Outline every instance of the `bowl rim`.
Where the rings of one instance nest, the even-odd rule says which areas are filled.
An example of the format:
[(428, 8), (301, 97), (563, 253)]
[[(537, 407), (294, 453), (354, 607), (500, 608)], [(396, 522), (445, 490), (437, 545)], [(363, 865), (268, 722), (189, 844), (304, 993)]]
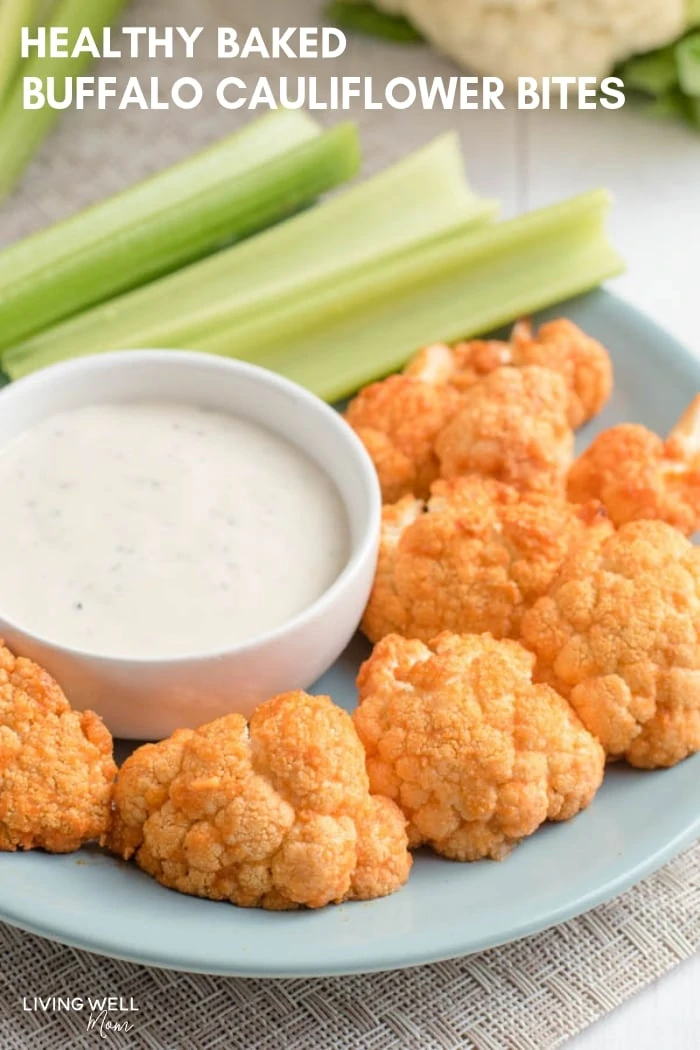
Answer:
[[(368, 513), (359, 538), (352, 546), (351, 553), (342, 570), (328, 588), (308, 606), (280, 626), (228, 647), (162, 657), (111, 655), (60, 643), (24, 626), (4, 614), (0, 602), (0, 617), (8, 627), (51, 650), (82, 659), (113, 665), (131, 664), (149, 668), (191, 664), (225, 659), (250, 653), (303, 629), (328, 611), (362, 570), (369, 558), (375, 558), (381, 527), (382, 501), (378, 477), (370, 456), (360, 439), (339, 412), (301, 385), (279, 374), (252, 363), (198, 351), (171, 349), (138, 348), (131, 350), (117, 350), (71, 359), (48, 366), (0, 388), (0, 409), (9, 397), (50, 386), (58, 377), (62, 381), (87, 370), (98, 373), (117, 363), (136, 368), (147, 363), (166, 367), (172, 362), (215, 372), (225, 371), (245, 375), (262, 386), (282, 391), (305, 404), (342, 437), (360, 469), (360, 476), (368, 498)], [(326, 469), (320, 468), (337, 486), (336, 481)], [(270, 422), (269, 429), (285, 437)], [(339, 491), (346, 513), (347, 502)]]

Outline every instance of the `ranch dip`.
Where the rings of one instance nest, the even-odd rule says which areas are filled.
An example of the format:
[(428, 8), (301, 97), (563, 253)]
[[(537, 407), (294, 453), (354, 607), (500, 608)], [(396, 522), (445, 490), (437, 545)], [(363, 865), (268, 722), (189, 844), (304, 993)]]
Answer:
[(162, 658), (222, 650), (280, 626), (312, 604), (339, 576), (349, 556), (348, 524), (342, 501), (331, 480), (300, 449), (260, 425), (236, 416), (176, 403), (100, 404), (58, 414), (31, 428), (0, 450), (0, 483), (5, 511), (0, 515), (0, 614), (17, 626), (57, 643), (109, 656)]

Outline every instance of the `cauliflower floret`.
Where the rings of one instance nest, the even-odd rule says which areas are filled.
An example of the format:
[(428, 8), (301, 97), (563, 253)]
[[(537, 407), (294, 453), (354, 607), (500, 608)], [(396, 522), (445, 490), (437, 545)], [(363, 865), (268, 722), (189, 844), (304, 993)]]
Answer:
[(548, 596), (542, 598), (522, 619), (522, 641), (538, 656), (537, 674), (571, 702), (585, 726), (599, 739), (611, 759), (624, 757), (633, 765), (645, 768), (671, 766), (700, 749), (700, 549), (693, 547), (677, 530), (659, 521), (642, 521), (626, 524), (613, 536), (599, 537), (565, 562)]
[(694, 400), (665, 441), (641, 425), (631, 424), (618, 425), (600, 434), (571, 468), (568, 478), (568, 496), (576, 503), (593, 498), (601, 499), (616, 526), (642, 519), (660, 519), (677, 528), (686, 535), (690, 535), (700, 528), (700, 395)]
[[(569, 320), (562, 318), (543, 324), (535, 336), (530, 322), (523, 320), (514, 326), (509, 342), (479, 340), (457, 344), (451, 351), (451, 370), (444, 355), (450, 352), (445, 346), (441, 348), (440, 382), (448, 382), (462, 393), (497, 369), (507, 366), (518, 368), (535, 364), (559, 373), (565, 381), (569, 398), (568, 412), (569, 424), (574, 430), (600, 412), (610, 396), (613, 382), (612, 365), (606, 349)], [(404, 370), (404, 375), (417, 376), (428, 367), (428, 355), (436, 355), (437, 347), (419, 352)]]
[(134, 857), (139, 866), (164, 885), (182, 892), (250, 907), (278, 910), (303, 906), (314, 908), (351, 899), (369, 899), (395, 892), (407, 879), (410, 867), (404, 818), (389, 799), (370, 795), (364, 760), (364, 753), (349, 716), (326, 697), (311, 697), (296, 691), (273, 698), (254, 711), (249, 727), (241, 715), (228, 715), (197, 730), (178, 730), (169, 740), (139, 748), (120, 769), (115, 792), (115, 812), (110, 835), (110, 847), (125, 860)]
[(661, 47), (679, 37), (687, 27), (687, 0), (561, 0), (501, 0), (497, 3), (480, 0), (375, 0), (377, 6), (391, 13), (405, 15), (431, 43), (471, 71), (499, 76), (514, 87), (519, 76), (606, 76), (617, 62), (634, 54)]
[[(612, 370), (606, 350), (570, 322), (563, 319), (544, 324), (535, 338), (528, 321), (516, 324), (509, 343), (495, 340), (464, 342), (452, 348), (439, 343), (425, 348), (413, 357), (402, 373), (366, 387), (348, 406), (345, 418), (364, 443), (376, 467), (385, 504), (395, 502), (407, 494), (427, 499), (431, 485), (442, 473), (435, 445), (447, 427), (449, 436), (440, 441), (444, 452), (443, 477), (457, 473), (462, 461), (470, 471), (481, 469), (510, 481), (530, 483), (536, 474), (558, 476), (571, 458), (571, 434), (561, 418), (562, 386), (547, 371), (558, 373), (565, 383), (569, 427), (578, 427), (602, 408), (612, 389)], [(464, 437), (460, 437), (458, 423), (450, 424), (465, 404)], [(473, 430), (478, 447), (471, 456), (467, 448)], [(525, 372), (521, 378), (502, 371), (505, 365)], [(524, 405), (542, 415), (539, 420), (531, 419)], [(494, 404), (486, 410), (486, 398), (493, 398)]]
[(443, 382), (440, 367), (446, 353), (449, 362), (448, 348), (434, 347), (424, 351), (422, 367), (411, 376), (395, 375), (365, 388), (348, 406), (345, 417), (363, 442), (373, 461), (379, 477), (384, 502), (393, 502), (410, 492), (427, 497), (431, 483), (439, 476), (439, 465), (434, 449), (435, 437), (461, 404), (458, 392)]
[(611, 527), (598, 503), (578, 508), (551, 494), (523, 493), (490, 479), (473, 476), (434, 483), (428, 503), (408, 497), (384, 508), (378, 569), (361, 628), (373, 643), (391, 632), (428, 641), (444, 630), (466, 633), (488, 631), (496, 637), (517, 637), (523, 611), (546, 592), (566, 555), (591, 529), (609, 531)]
[(99, 717), (91, 711), (74, 712), (60, 688), (49, 674), (30, 660), (16, 657), (0, 642), (0, 851), (40, 848), (57, 853), (72, 852), (88, 841), (103, 839), (107, 829), (111, 796), (116, 767), (112, 758), (112, 738)]
[(585, 333), (569, 320), (562, 318), (543, 324), (534, 336), (530, 322), (522, 321), (515, 326), (511, 337), (513, 358), (513, 364), (517, 366), (538, 365), (560, 372), (569, 390), (569, 423), (573, 429), (577, 429), (600, 412), (610, 397), (613, 384), (612, 365), (607, 351), (603, 345)]
[(520, 368), (499, 368), (466, 391), (461, 408), (437, 436), (435, 447), (442, 477), (447, 479), (473, 473), (491, 477), (522, 490), (564, 490), (564, 480), (573, 456), (574, 436), (567, 420), (568, 394), (565, 382), (561, 375), (549, 369), (533, 365)]
[(448, 383), (456, 389), (463, 392), (498, 368), (512, 364), (512, 346), (507, 342), (496, 340), (474, 340), (467, 342), (461, 342), (450, 348), (442, 343), (421, 349), (408, 363), (403, 371), (404, 375), (415, 378), (424, 378), (426, 371), (430, 371), (439, 377), (431, 381)]
[(602, 781), (605, 762), (603, 749), (583, 727), (567, 703), (551, 687), (532, 684), (533, 656), (515, 641), (496, 641), (489, 635), (459, 635), (442, 633), (428, 645), (394, 635), (382, 639), (358, 676), (360, 703), (353, 718), (366, 752), (371, 788), (397, 801), (409, 821), (409, 839), (412, 846), (427, 844), (443, 855), (457, 860), (502, 859), (520, 839), (532, 834), (546, 820), (567, 820), (589, 805)]

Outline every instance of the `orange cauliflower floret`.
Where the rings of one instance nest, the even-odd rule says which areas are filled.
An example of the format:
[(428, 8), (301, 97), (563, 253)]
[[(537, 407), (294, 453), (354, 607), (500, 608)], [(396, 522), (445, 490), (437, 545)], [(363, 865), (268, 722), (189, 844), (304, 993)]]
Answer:
[(439, 476), (439, 465), (434, 449), (435, 437), (458, 408), (461, 400), (456, 390), (441, 382), (441, 360), (450, 353), (444, 348), (431, 348), (426, 354), (423, 368), (414, 376), (395, 375), (365, 388), (347, 407), (346, 418), (365, 445), (375, 465), (379, 478), (384, 502), (393, 502), (410, 492), (427, 497), (431, 483)]
[(679, 532), (663, 522), (643, 521), (626, 524), (612, 537), (600, 537), (566, 561), (549, 595), (541, 599), (522, 619), (522, 639), (538, 658), (538, 676), (555, 687), (570, 702), (588, 729), (598, 738), (611, 758), (625, 757), (632, 765), (647, 768), (671, 766), (700, 749), (700, 549), (693, 547)]
[(534, 336), (530, 322), (521, 322), (515, 326), (511, 339), (514, 365), (521, 367), (527, 365), (540, 365), (559, 372), (565, 380), (569, 391), (569, 422), (572, 428), (576, 429), (600, 412), (610, 397), (613, 383), (612, 365), (607, 351), (602, 344), (587, 335), (571, 321), (562, 318), (543, 324)]
[(15, 657), (0, 640), (0, 850), (43, 848), (52, 852), (71, 852), (90, 840), (103, 839), (107, 829), (112, 788), (116, 769), (112, 757), (112, 738), (99, 717), (91, 711), (80, 713), (73, 711), (59, 686), (47, 672), (29, 660)]
[(489, 635), (458, 635), (443, 633), (427, 645), (393, 635), (382, 640), (359, 672), (358, 684), (360, 703), (353, 718), (365, 748), (371, 788), (396, 800), (408, 818), (411, 846), (427, 844), (449, 858), (471, 861), (486, 857), (502, 859), (516, 842), (531, 834), (546, 820), (569, 820), (590, 803), (602, 781), (605, 761), (603, 749), (581, 724), (569, 706), (551, 687), (532, 684), (533, 656), (515, 641), (496, 641)]
[[(565, 412), (570, 427), (577, 427), (601, 409), (612, 389), (612, 370), (605, 348), (564, 319), (544, 324), (535, 338), (528, 321), (516, 325), (510, 342), (481, 340), (458, 344), (454, 349), (440, 343), (422, 349), (408, 364), (402, 373), (366, 387), (347, 407), (346, 418), (365, 445), (378, 471), (384, 502), (394, 502), (408, 494), (427, 499), (430, 486), (439, 476), (450, 477), (459, 472), (483, 472), (521, 485), (553, 475), (556, 484), (570, 460), (572, 438), (561, 413)], [(522, 379), (501, 372), (505, 365), (526, 372)], [(462, 421), (450, 423), (466, 401)], [(551, 371), (560, 375), (564, 386), (552, 377)], [(438, 438), (446, 426), (449, 436)], [(482, 393), (471, 392), (476, 384)], [(489, 379), (498, 370), (499, 378)]]
[(568, 478), (569, 499), (578, 502), (598, 497), (604, 504), (616, 526), (639, 519), (660, 519), (690, 535), (700, 527), (700, 395), (694, 400), (665, 441), (641, 425), (631, 424), (618, 425), (600, 434), (571, 468)]
[(515, 489), (486, 478), (474, 476), (435, 483), (428, 504), (410, 497), (385, 507), (377, 572), (361, 629), (374, 642), (391, 632), (428, 641), (444, 629), (464, 633), (488, 631), (497, 637), (517, 637), (523, 611), (546, 592), (570, 548), (594, 528), (609, 531), (611, 527), (598, 504), (577, 508), (562, 499), (539, 493), (519, 494)]
[(165, 741), (139, 748), (120, 769), (115, 794), (115, 814), (109, 842), (113, 850), (125, 859), (134, 857), (139, 866), (164, 885), (182, 892), (250, 907), (284, 909), (302, 906), (316, 908), (350, 899), (369, 899), (392, 893), (406, 881), (410, 868), (404, 817), (390, 799), (370, 795), (364, 753), (349, 716), (326, 697), (311, 697), (296, 691), (273, 698), (256, 709), (248, 725), (241, 715), (229, 715), (194, 731), (181, 729)]
[[(451, 370), (449, 374), (444, 359), (441, 366), (441, 379), (463, 392), (491, 372), (506, 365), (518, 368), (531, 365), (538, 365), (560, 373), (565, 381), (568, 393), (568, 417), (570, 426), (575, 429), (600, 412), (612, 392), (612, 366), (606, 349), (570, 321), (562, 318), (543, 324), (535, 336), (530, 321), (520, 321), (514, 328), (509, 342), (494, 340), (478, 340), (457, 344), (451, 352)], [(425, 354), (436, 353), (436, 348), (419, 352), (405, 370), (407, 376), (419, 374), (426, 367)], [(442, 347), (443, 356), (448, 348)]]
[(437, 436), (435, 447), (442, 477), (447, 479), (474, 473), (491, 477), (520, 489), (563, 490), (565, 477), (572, 459), (574, 439), (567, 417), (568, 400), (566, 384), (560, 373), (536, 366), (526, 366), (520, 369), (500, 368), (470, 388), (463, 396), (463, 405)]

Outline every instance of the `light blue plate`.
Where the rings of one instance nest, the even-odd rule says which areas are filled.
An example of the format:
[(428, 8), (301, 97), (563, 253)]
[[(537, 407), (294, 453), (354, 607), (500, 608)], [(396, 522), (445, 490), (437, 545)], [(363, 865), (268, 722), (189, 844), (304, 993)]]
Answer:
[[(211, 973), (253, 976), (313, 976), (398, 968), (463, 955), (522, 937), (573, 917), (614, 896), (652, 872), (700, 835), (700, 760), (698, 756), (669, 771), (645, 773), (614, 766), (590, 809), (570, 823), (545, 827), (518, 848), (506, 862), (460, 865), (420, 852), (407, 887), (388, 899), (328, 908), (318, 912), (264, 913), (187, 897), (165, 890), (134, 867), (92, 850), (59, 858), (37, 853), (0, 856), (0, 919), (38, 934), (88, 950), (151, 965)], [(583, 445), (599, 430), (621, 420), (638, 420), (661, 432), (668, 429), (700, 386), (700, 363), (646, 318), (611, 295), (598, 292), (550, 312), (555, 316), (567, 315), (610, 347), (616, 370), (616, 394), (601, 417), (580, 437)], [(317, 686), (349, 709), (355, 705), (354, 674), (369, 650), (359, 639)]]

